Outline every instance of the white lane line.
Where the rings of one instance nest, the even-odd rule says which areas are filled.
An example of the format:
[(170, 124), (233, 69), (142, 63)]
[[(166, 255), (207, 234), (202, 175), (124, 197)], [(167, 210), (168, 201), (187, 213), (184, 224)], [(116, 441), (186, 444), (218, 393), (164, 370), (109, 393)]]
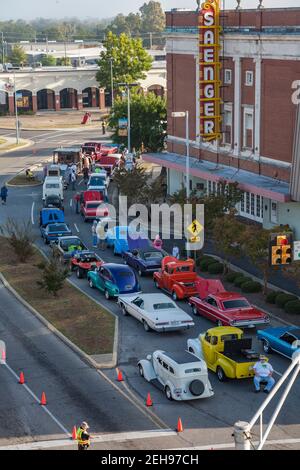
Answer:
[(83, 183), (83, 179), (82, 178), (78, 184), (79, 185)]
[[(173, 437), (178, 434), (174, 431), (170, 429), (166, 430), (154, 430), (144, 431), (128, 432), (111, 434), (97, 435), (93, 434), (92, 444), (98, 442), (102, 443), (109, 442), (122, 442), (140, 439), (146, 439), (168, 437)], [(60, 440), (55, 440), (35, 442), (30, 443), (18, 444), (0, 447), (0, 450), (29, 450), (47, 448), (59, 447), (66, 446), (70, 446), (78, 443), (74, 440), (58, 439)]]
[(74, 224), (75, 228), (79, 234), (80, 231), (77, 226), (75, 222)]
[(274, 373), (280, 376), (282, 376), (284, 375), (279, 372), (275, 370), (274, 369)]
[[(70, 436), (70, 433), (59, 421), (48, 409), (45, 405), (40, 405), (41, 407), (52, 419), (62, 430), (66, 435)], [(39, 399), (26, 384), (21, 385), (26, 389), (28, 393), (32, 396), (37, 403), (40, 404), (40, 400)], [(18, 376), (14, 371), (14, 370), (10, 368), (10, 366), (6, 363), (5, 365), (7, 368), (11, 373), (17, 380), (18, 382), (19, 378)]]
[(74, 200), (70, 199), (70, 207), (72, 207), (73, 201)]
[(34, 219), (34, 210), (35, 202), (32, 203), (31, 214), (31, 220), (33, 226), (35, 224)]

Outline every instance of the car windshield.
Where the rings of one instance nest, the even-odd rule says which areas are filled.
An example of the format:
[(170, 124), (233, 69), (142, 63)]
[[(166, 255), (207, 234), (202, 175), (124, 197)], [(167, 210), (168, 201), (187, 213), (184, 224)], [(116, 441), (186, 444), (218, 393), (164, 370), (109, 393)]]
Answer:
[(186, 374), (195, 373), (201, 372), (201, 369), (199, 368), (193, 368), (185, 370), (185, 372)]
[(221, 336), (221, 340), (222, 342), (227, 341), (237, 340), (238, 339), (238, 335), (236, 334), (226, 334), (228, 335), (223, 335)]
[(53, 183), (49, 184), (50, 183), (46, 184), (46, 188), (48, 189), (53, 188), (59, 188), (59, 184), (58, 183), (56, 184)]
[(49, 226), (48, 228), (49, 232), (56, 232), (65, 231), (67, 230), (67, 226), (65, 224), (61, 224), (59, 225)]
[(153, 306), (154, 310), (158, 310), (171, 309), (175, 309), (176, 307), (173, 303), (169, 302), (163, 302), (165, 303), (161, 303), (153, 304)]
[(105, 179), (106, 178), (98, 176), (100, 177), (92, 177), (90, 180), (89, 185), (92, 186), (104, 186), (105, 184)]
[(224, 309), (232, 309), (249, 307), (250, 305), (246, 299), (235, 299), (237, 300), (224, 301), (223, 303)]
[(160, 252), (146, 252), (143, 254), (143, 258), (146, 260), (153, 259), (161, 259), (163, 258), (163, 254)]
[(81, 242), (79, 238), (74, 238), (72, 239), (67, 239), (62, 241), (61, 243), (61, 247), (66, 251), (68, 250), (69, 246), (75, 245), (76, 246), (81, 246)]

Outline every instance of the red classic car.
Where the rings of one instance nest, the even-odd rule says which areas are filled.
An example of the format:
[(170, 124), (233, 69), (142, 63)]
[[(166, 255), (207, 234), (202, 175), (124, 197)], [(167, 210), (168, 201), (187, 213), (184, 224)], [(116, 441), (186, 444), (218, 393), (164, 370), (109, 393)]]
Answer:
[(210, 292), (205, 298), (191, 297), (188, 302), (191, 306), (194, 314), (203, 316), (215, 322), (220, 326), (225, 326), (244, 327), (249, 328), (257, 325), (268, 324), (270, 320), (268, 315), (251, 305), (246, 298), (237, 293), (223, 291), (215, 293)]
[(79, 252), (74, 255), (71, 260), (71, 270), (76, 272), (76, 277), (81, 278), (86, 277), (87, 272), (93, 269), (97, 268), (105, 262), (95, 253), (90, 251), (85, 250), (80, 252)]
[(107, 216), (108, 214), (108, 210), (106, 205), (103, 201), (104, 196), (102, 192), (94, 190), (88, 190), (81, 193), (80, 204), (80, 212), (85, 222), (89, 220), (93, 220), (97, 218)]

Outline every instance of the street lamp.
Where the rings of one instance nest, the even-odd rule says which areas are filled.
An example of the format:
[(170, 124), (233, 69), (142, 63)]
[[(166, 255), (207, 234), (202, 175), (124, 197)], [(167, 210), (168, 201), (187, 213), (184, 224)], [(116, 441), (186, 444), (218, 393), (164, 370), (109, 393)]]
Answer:
[(138, 86), (138, 84), (136, 83), (118, 83), (119, 88), (120, 87), (124, 87), (127, 89), (128, 109), (128, 122), (127, 126), (128, 130), (128, 144), (127, 146), (129, 154), (131, 150), (131, 124), (130, 105), (130, 88)]

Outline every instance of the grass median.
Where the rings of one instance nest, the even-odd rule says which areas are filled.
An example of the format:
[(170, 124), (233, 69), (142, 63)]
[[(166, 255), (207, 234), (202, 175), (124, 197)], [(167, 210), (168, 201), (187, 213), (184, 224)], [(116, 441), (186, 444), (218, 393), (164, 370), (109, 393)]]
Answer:
[(115, 317), (95, 302), (65, 281), (64, 288), (59, 292), (57, 298), (49, 294), (43, 290), (37, 285), (37, 281), (41, 278), (41, 270), (35, 266), (44, 261), (44, 258), (40, 252), (36, 249), (33, 257), (26, 263), (22, 263), (18, 262), (11, 248), (7, 239), (0, 237), (0, 271), (9, 283), (17, 292), (21, 296), (48, 321), (71, 341), (86, 353), (90, 355), (103, 354), (108, 354), (113, 352), (115, 321)]
[(40, 185), (43, 183), (35, 177), (33, 179), (29, 179), (25, 174), (18, 174), (8, 181), (8, 184), (12, 186), (27, 186)]

